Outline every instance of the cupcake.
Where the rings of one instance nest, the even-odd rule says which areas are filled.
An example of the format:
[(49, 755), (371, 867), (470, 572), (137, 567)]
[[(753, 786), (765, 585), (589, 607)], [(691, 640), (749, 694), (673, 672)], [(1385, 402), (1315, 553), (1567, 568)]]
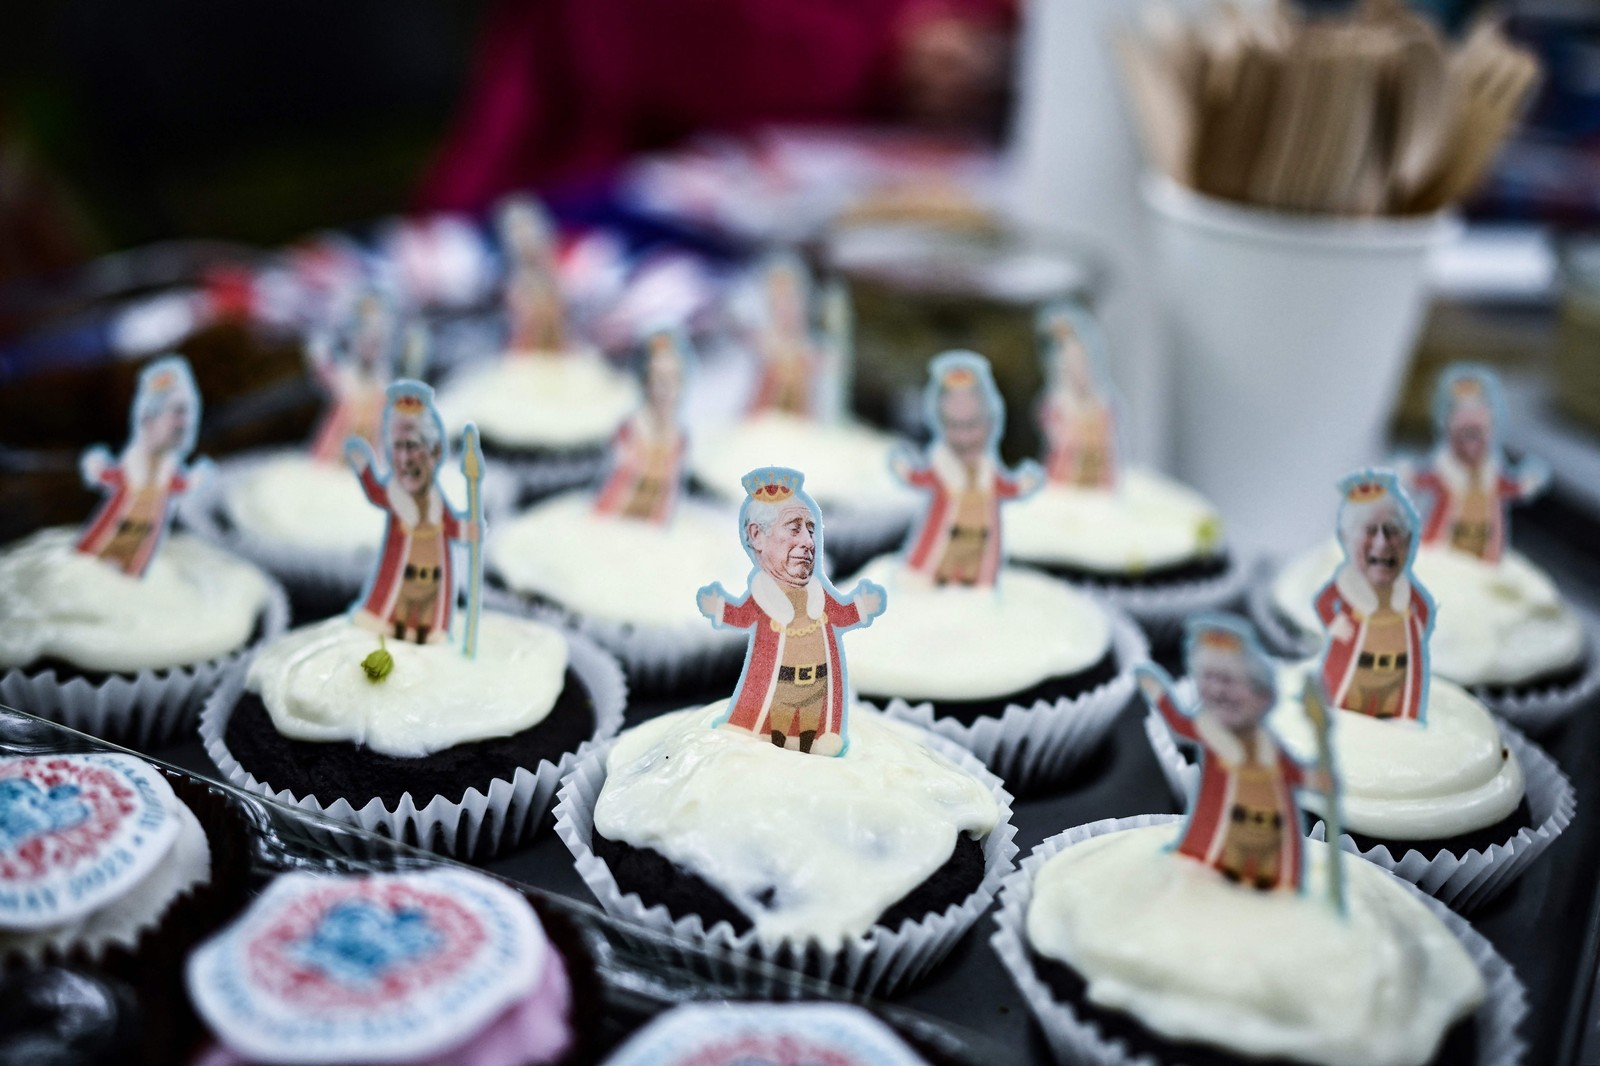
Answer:
[(1034, 570), (1002, 566), (1001, 503), (1032, 493), (1044, 479), (1036, 464), (1028, 463), (1011, 473), (998, 462), (997, 447), (1005, 413), (986, 360), (971, 352), (949, 352), (933, 360), (926, 403), (935, 439), (924, 460), (899, 454), (894, 467), (904, 481), (930, 493), (930, 503), (904, 557), (886, 557), (869, 564), (862, 576), (885, 585), (900, 606), (892, 617), (857, 640), (856, 682), (863, 699), (938, 731), (975, 752), (1015, 787), (1024, 788), (1059, 776), (1101, 740), (1131, 693), (1130, 665), (1146, 656), (1143, 639), (1125, 619), (1061, 580)]
[(741, 642), (736, 635), (709, 630), (695, 609), (695, 594), (709, 574), (733, 577), (749, 565), (726, 532), (727, 517), (700, 503), (677, 506), (687, 437), (681, 421), (681, 395), (690, 355), (682, 336), (670, 330), (651, 335), (645, 360), (645, 404), (617, 434), (610, 473), (597, 492), (580, 491), (549, 498), (507, 522), (488, 543), (490, 581), (527, 603), (556, 607), (584, 632), (623, 660), (634, 687), (657, 691), (701, 689), (732, 679)]
[(634, 378), (609, 364), (595, 349), (574, 343), (568, 334), (556, 270), (553, 236), (549, 221), (531, 200), (519, 199), (507, 203), (499, 222), (509, 264), (504, 303), (509, 326), (508, 349), (501, 357), (459, 370), (443, 385), (439, 406), (452, 433), (459, 433), (469, 421), (477, 425), (488, 453), (510, 463), (528, 492), (543, 493), (580, 484), (596, 476), (603, 465), (606, 444), (639, 403)]
[(133, 405), (132, 434), (124, 451), (116, 459), (99, 447), (84, 455), (85, 480), (107, 492), (107, 499), (83, 530), (45, 529), (0, 551), (0, 700), (109, 739), (150, 746), (168, 740), (191, 722), (205, 695), (243, 651), (283, 630), (288, 612), (281, 588), (254, 566), (189, 535), (166, 536), (174, 499), (206, 473), (206, 465), (185, 466), (199, 414), (199, 399), (186, 363), (176, 356), (155, 360), (143, 371)]
[[(365, 592), (349, 614), (297, 629), (264, 646), (245, 672), (218, 689), (202, 714), (201, 737), (220, 770), (242, 787), (452, 854), (483, 856), (516, 844), (536, 827), (563, 768), (582, 744), (619, 727), (625, 690), (616, 663), (585, 639), (546, 621), (481, 610), (476, 558), (481, 529), (478, 503), (459, 515), (440, 491), (435, 475), (445, 459), (443, 428), (427, 385), (404, 380), (390, 387), (383, 431), (392, 469), (380, 480), (370, 448), (358, 442), (349, 455), (370, 500), (388, 512), (383, 548)], [(450, 548), (455, 541), (471, 547), (465, 623), (456, 627), (457, 573)], [(482, 476), (481, 462), (470, 447), (462, 468), (472, 483)]]
[(746, 594), (735, 598), (718, 584), (702, 589), (698, 605), (716, 624), (750, 633), (744, 669), (732, 699), (652, 719), (583, 757), (563, 785), (556, 826), (601, 905), (615, 914), (864, 991), (896, 989), (914, 980), (941, 958), (980, 913), (1011, 855), (1008, 800), (998, 781), (952, 745), (851, 704), (842, 635), (873, 624), (886, 607), (883, 590), (864, 581), (843, 595), (816, 570), (822, 522), (798, 470), (765, 468), (748, 473), (740, 523), (753, 568)]
[(724, 1003), (680, 1005), (654, 1019), (607, 1060), (607, 1066), (752, 1066), (786, 1063), (827, 1063), (831, 1066), (924, 1066), (924, 1060), (887, 1025), (859, 1006), (829, 1003)]
[(1371, 863), (1345, 859), (1342, 868), (1342, 910), (1323, 897), (1337, 853), (1315, 841), (1305, 843), (1306, 890), (1261, 892), (1236, 884), (1172, 846), (1184, 826), (1179, 816), (1157, 815), (1096, 822), (1046, 839), (1005, 883), (993, 945), (1060, 1060), (1092, 1064), (1282, 1062), (1374, 1066), (1515, 1063), (1523, 1050), (1515, 1029), (1526, 1010), (1521, 987), (1508, 964), (1462, 918)]
[[(1350, 552), (1317, 600), (1328, 631), (1328, 647), (1318, 662), (1278, 669), (1280, 694), (1304, 692), (1308, 678), (1326, 697), (1341, 738), (1346, 846), (1420, 884), (1459, 908), (1478, 905), (1508, 884), (1566, 827), (1575, 808), (1571, 786), (1546, 754), (1501, 723), (1464, 689), (1429, 673), (1432, 622), (1436, 612), (1432, 597), (1411, 571), (1417, 518), (1393, 474), (1368, 470), (1344, 480), (1339, 523)], [(1315, 747), (1304, 698), (1281, 698), (1271, 720), (1290, 749), (1304, 754)], [(1148, 730), (1172, 781), (1187, 792), (1198, 773), (1153, 722)], [(1205, 700), (1206, 677), (1196, 677)]]
[(1220, 516), (1202, 495), (1149, 469), (1124, 465), (1119, 449), (1116, 406), (1112, 396), (1103, 336), (1091, 314), (1075, 305), (1058, 304), (1042, 312), (1046, 391), (1039, 408), (1040, 427), (1049, 449), (1044, 486), (1009, 509), (1005, 547), (1010, 558), (1073, 582), (1087, 585), (1134, 615), (1149, 631), (1159, 650), (1177, 650), (1183, 618), (1197, 611), (1225, 607), (1243, 592), (1245, 575), (1225, 547)]
[(458, 869), (432, 869), (401, 873), (337, 877), (295, 872), (277, 878), (241, 917), (190, 955), (185, 976), (190, 998), (212, 1038), (194, 1061), (201, 1066), (271, 1066), (292, 1063), (387, 1063), (540, 1066), (571, 1061), (579, 1043), (574, 985), (569, 966), (525, 898), (484, 874)]
[[(1528, 462), (1513, 468), (1497, 446), (1494, 427), (1503, 410), (1498, 382), (1489, 370), (1459, 366), (1444, 376), (1436, 403), (1440, 443), (1425, 462), (1404, 467), (1405, 481), (1427, 506), (1427, 519), (1417, 525), (1416, 572), (1446, 607), (1432, 643), (1434, 671), (1475, 691), (1495, 709), (1526, 728), (1545, 729), (1573, 710), (1600, 685), (1600, 667), (1578, 613), (1564, 600), (1549, 576), (1509, 546), (1508, 505), (1538, 492), (1548, 476), (1542, 466)], [(1340, 560), (1343, 544), (1332, 543), (1291, 561), (1255, 597), (1255, 612), (1286, 646), (1305, 649), (1321, 631), (1314, 598)]]
[(690, 471), (697, 491), (734, 505), (742, 499), (740, 478), (758, 465), (780, 464), (805, 468), (812, 496), (829, 512), (832, 564), (849, 571), (901, 540), (916, 510), (916, 497), (890, 475), (889, 462), (898, 438), (850, 419), (844, 412), (843, 390), (848, 358), (846, 311), (839, 297), (832, 298), (823, 309), (828, 328), (820, 332), (812, 330), (811, 282), (802, 262), (789, 255), (771, 257), (763, 268), (762, 314), (750, 341), (758, 356), (759, 379), (744, 419), (708, 432), (695, 442)]

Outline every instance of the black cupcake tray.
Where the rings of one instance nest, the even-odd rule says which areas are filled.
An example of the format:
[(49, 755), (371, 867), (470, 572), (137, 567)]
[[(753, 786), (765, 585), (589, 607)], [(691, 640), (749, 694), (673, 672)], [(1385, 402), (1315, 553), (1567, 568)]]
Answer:
[[(1535, 738), (1552, 754), (1577, 787), (1578, 813), (1572, 824), (1524, 876), (1469, 919), (1509, 961), (1528, 990), (1529, 1013), (1522, 1026), (1530, 1064), (1600, 1062), (1600, 1013), (1592, 1009), (1600, 951), (1600, 817), (1600, 706), (1583, 707), (1556, 732)], [(522, 887), (553, 923), (575, 931), (594, 963), (600, 1009), (588, 1025), (595, 1053), (613, 1045), (653, 1014), (675, 1003), (693, 999), (855, 998), (788, 973), (733, 960), (609, 918), (597, 910), (564, 845), (546, 828), (529, 846), (481, 865)], [(986, 914), (929, 978), (889, 1004), (871, 1004), (936, 1061), (977, 1064), (1050, 1062), (1044, 1040), (989, 944), (993, 918)], [(1042, 840), (1066, 828), (1100, 819), (1177, 810), (1144, 734), (1142, 706), (1129, 705), (1102, 749), (1050, 794), (1017, 797), (1013, 816), (1020, 859)], [(251, 876), (257, 887), (279, 871), (296, 868), (384, 869), (447, 861), (346, 826), (227, 789), (258, 829)], [(1562, 514), (1539, 509), (1541, 521), (1519, 523), (1519, 546), (1556, 575), (1564, 594), (1593, 615), (1600, 614), (1600, 563), (1587, 546), (1597, 542)], [(112, 747), (28, 716), (0, 711), (0, 754)], [(150, 752), (151, 756), (205, 779), (219, 777), (197, 739)], [(628, 726), (682, 704), (645, 700), (628, 707)]]

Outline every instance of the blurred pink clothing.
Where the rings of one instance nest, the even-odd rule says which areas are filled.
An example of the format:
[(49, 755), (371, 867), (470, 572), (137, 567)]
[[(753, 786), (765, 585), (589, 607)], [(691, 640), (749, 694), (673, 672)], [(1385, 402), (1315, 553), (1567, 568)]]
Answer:
[(486, 15), (463, 108), (420, 192), (418, 207), (424, 210), (479, 209), (506, 192), (594, 173), (634, 152), (662, 148), (701, 130), (739, 132), (759, 124), (883, 120), (894, 112), (898, 57), (908, 34), (930, 19), (956, 17), (1007, 29), (1015, 20), (1014, 0), (497, 0)]

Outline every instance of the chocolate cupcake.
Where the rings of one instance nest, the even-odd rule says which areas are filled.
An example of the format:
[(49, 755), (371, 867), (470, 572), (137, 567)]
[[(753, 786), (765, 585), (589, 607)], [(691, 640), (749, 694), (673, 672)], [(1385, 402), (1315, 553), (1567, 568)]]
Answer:
[(484, 875), (457, 868), (339, 877), (292, 872), (276, 879), (237, 921), (197, 949), (187, 962), (188, 994), (214, 1038), (195, 1061), (206, 1066), (269, 1066), (289, 1062), (455, 1064), (478, 1066), (543, 1066), (570, 1061), (579, 1045), (572, 964), (551, 941), (534, 910), (515, 891)]
[(1515, 1029), (1526, 1009), (1520, 985), (1510, 968), (1466, 922), (1389, 873), (1360, 861), (1344, 861), (1343, 911), (1321, 897), (1329, 867), (1327, 846), (1308, 842), (1306, 892), (1259, 892), (1233, 884), (1171, 847), (1181, 817), (1157, 815), (1099, 822), (1071, 829), (1042, 843), (1005, 884), (993, 945), (1060, 1058), (1106, 1066), (1136, 1062), (1226, 1064), (1257, 1061), (1398, 1066), (1517, 1062), (1523, 1048)]

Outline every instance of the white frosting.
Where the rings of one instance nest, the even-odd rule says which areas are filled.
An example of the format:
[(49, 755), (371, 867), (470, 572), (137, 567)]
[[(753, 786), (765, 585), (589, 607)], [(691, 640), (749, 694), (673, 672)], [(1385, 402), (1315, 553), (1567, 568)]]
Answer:
[(1023, 568), (1003, 567), (994, 589), (950, 585), (937, 587), (904, 570), (899, 556), (885, 556), (871, 562), (859, 575), (839, 585), (846, 593), (862, 577), (887, 588), (887, 610), (870, 626), (844, 636), (850, 682), (856, 691), (915, 700), (969, 700), (999, 697), (1024, 690), (1051, 678), (1073, 675), (1099, 662), (1111, 645), (1110, 619), (1093, 601), (1060, 580)]
[[(622, 734), (607, 757), (607, 779), (594, 808), (594, 829), (605, 838), (655, 850), (707, 880), (749, 917), (761, 939), (771, 942), (815, 937), (826, 950), (834, 950), (845, 938), (865, 933), (880, 915), (947, 862), (960, 832), (981, 839), (999, 820), (999, 805), (985, 785), (921, 743), (917, 731), (858, 706), (848, 712), (848, 752), (837, 758), (800, 754), (736, 731), (710, 727), (727, 708), (725, 702), (657, 717)], [(757, 898), (775, 889), (769, 903)]]
[(720, 498), (741, 503), (745, 495), (740, 479), (755, 468), (774, 465), (787, 466), (805, 472), (805, 489), (825, 510), (830, 503), (854, 507), (914, 511), (921, 496), (898, 481), (890, 471), (890, 454), (900, 439), (856, 422), (824, 423), (777, 411), (764, 411), (722, 429), (708, 433), (695, 441), (689, 465), (695, 478)]
[[(317, 551), (377, 553), (385, 527), (385, 512), (368, 501), (354, 473), (341, 462), (320, 462), (301, 452), (288, 452), (265, 459), (227, 482), (223, 503), (229, 518), (237, 527), (288, 546)], [(439, 479), (446, 498), (459, 508), (466, 502), (466, 478), (454, 462), (439, 471)]]
[(558, 357), (506, 357), (477, 366), (452, 379), (438, 399), (438, 408), (451, 432), (458, 432), (472, 420), (486, 439), (512, 446), (566, 448), (603, 445), (640, 403), (640, 390), (633, 376), (614, 368), (596, 355), (574, 355)]
[(1221, 523), (1217, 512), (1199, 493), (1152, 471), (1136, 468), (1125, 471), (1118, 491), (1070, 486), (1049, 482), (1035, 494), (1007, 506), (1003, 546), (1010, 557), (1025, 561), (1069, 566), (1109, 574), (1135, 574), (1146, 569), (1178, 565), (1211, 556), (1220, 549)]
[(0, 955), (16, 953), (36, 960), (49, 950), (64, 951), (78, 945), (93, 956), (111, 945), (133, 946), (144, 931), (157, 923), (178, 894), (210, 878), (210, 845), (194, 813), (167, 789), (166, 804), (179, 823), (179, 831), (164, 858), (123, 894), (82, 918), (53, 927), (27, 932), (0, 930)]
[(0, 552), (0, 669), (25, 666), (43, 657), (57, 657), (89, 671), (132, 672), (197, 664), (234, 652), (245, 645), (270, 597), (269, 580), (254, 566), (192, 536), (169, 533), (141, 579), (126, 575), (112, 565), (74, 550), (79, 530), (69, 528), (45, 529)]
[(697, 610), (697, 590), (715, 580), (734, 590), (741, 587), (752, 566), (740, 543), (735, 516), (681, 505), (668, 525), (594, 514), (592, 493), (581, 491), (554, 498), (509, 521), (490, 535), (488, 564), (516, 591), (541, 595), (589, 618), (651, 626), (710, 625)]
[[(1445, 838), (1489, 826), (1512, 814), (1524, 795), (1524, 775), (1517, 758), (1503, 746), (1495, 720), (1479, 702), (1459, 686), (1436, 676), (1430, 680), (1427, 722), (1384, 720), (1345, 710), (1336, 710), (1334, 740), (1337, 763), (1343, 785), (1342, 817), (1347, 830), (1390, 840), (1424, 840)], [(1280, 668), (1278, 681), (1280, 698), (1268, 721), (1283, 743), (1305, 763), (1316, 758), (1315, 734), (1299, 700), (1308, 665)]]
[(247, 675), (246, 688), (259, 695), (279, 733), (293, 739), (324, 742), (349, 741), (394, 757), (420, 757), (466, 742), (511, 735), (536, 726), (548, 716), (564, 686), (568, 655), (565, 636), (548, 624), (496, 612), (482, 614), (476, 660), (468, 659), (455, 642), (427, 645), (391, 640), (384, 642), (395, 665), (381, 682), (370, 681), (361, 664), (366, 656), (380, 647), (376, 636), (341, 616), (294, 630), (267, 645), (254, 659)]
[(1040, 954), (1069, 964), (1088, 982), (1088, 999), (1097, 1006), (1129, 1014), (1166, 1039), (1211, 1045), (1254, 1058), (1282, 1057), (1329, 1066), (1419, 1066), (1431, 1058), (1443, 1033), (1485, 999), (1486, 986), (1466, 950), (1442, 922), (1386, 872), (1354, 857), (1344, 857), (1347, 912), (1342, 919), (1321, 894), (1328, 848), (1308, 843), (1308, 893), (1263, 893), (1231, 884), (1208, 867), (1169, 850), (1176, 827), (1156, 826), (1106, 834), (1065, 849), (1039, 869), (1026, 919), (1027, 939)]
[[(1437, 603), (1436, 622), (1430, 647), (1432, 671), (1461, 684), (1518, 684), (1577, 665), (1585, 654), (1582, 620), (1563, 600), (1551, 579), (1522, 555), (1509, 551), (1494, 565), (1447, 547), (1423, 546), (1418, 552), (1413, 571)], [(1288, 563), (1271, 588), (1275, 606), (1306, 633), (1322, 633), (1312, 602), (1343, 560), (1342, 549), (1332, 541)]]

